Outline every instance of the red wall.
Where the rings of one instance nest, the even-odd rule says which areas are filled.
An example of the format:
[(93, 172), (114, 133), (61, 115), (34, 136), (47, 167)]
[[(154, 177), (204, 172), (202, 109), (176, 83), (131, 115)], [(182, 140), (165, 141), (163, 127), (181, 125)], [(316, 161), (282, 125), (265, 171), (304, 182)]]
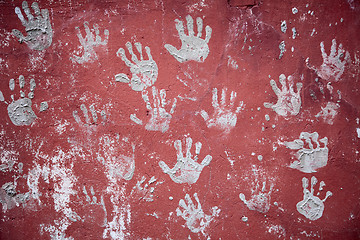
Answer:
[(360, 59), (360, 4), (357, 0), (271, 1), (249, 0), (145, 1), (39, 1), (37, 5), (16, 0), (0, 2), (0, 160), (0, 201), (2, 205), (0, 228), (0, 239), (294, 239), (357, 239), (360, 235), (359, 207), (360, 117), (359, 71)]

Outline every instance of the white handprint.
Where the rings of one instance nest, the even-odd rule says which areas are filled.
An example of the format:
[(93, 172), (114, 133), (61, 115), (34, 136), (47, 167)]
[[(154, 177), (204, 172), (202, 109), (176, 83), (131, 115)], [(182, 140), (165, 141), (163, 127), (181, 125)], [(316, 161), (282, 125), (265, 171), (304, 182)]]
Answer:
[(197, 203), (197, 206), (195, 206), (188, 193), (185, 196), (186, 203), (182, 198), (179, 202), (179, 206), (176, 210), (177, 216), (181, 216), (186, 222), (186, 226), (194, 233), (203, 232), (213, 219), (218, 216), (221, 210), (216, 206), (212, 208), (211, 213), (211, 215), (208, 215), (203, 212), (197, 193), (196, 194), (195, 192), (194, 197)]
[(158, 75), (158, 68), (156, 63), (153, 59), (149, 47), (146, 45), (145, 49), (149, 59), (144, 61), (142, 50), (142, 45), (138, 42), (134, 44), (140, 56), (140, 61), (134, 53), (130, 42), (126, 42), (126, 46), (131, 56), (132, 63), (125, 55), (125, 51), (122, 47), (116, 52), (117, 56), (121, 58), (130, 69), (132, 76), (131, 81), (126, 74), (122, 73), (115, 75), (115, 80), (119, 82), (128, 83), (131, 88), (135, 91), (142, 91), (148, 87), (152, 86), (156, 82)]
[[(131, 180), (134, 174), (135, 168), (135, 144), (130, 144), (127, 138), (121, 140), (118, 136), (114, 138), (113, 136), (109, 135), (105, 135), (100, 138), (99, 143), (99, 148), (96, 153), (98, 161), (104, 165), (106, 169), (106, 174), (108, 178), (111, 182), (116, 182), (120, 179)], [(131, 145), (131, 151), (130, 149), (129, 145)]]
[[(328, 141), (327, 137), (318, 140), (319, 135), (317, 132), (311, 133), (305, 132), (301, 132), (299, 139), (297, 139), (292, 142), (286, 142), (284, 143), (287, 148), (295, 150), (298, 150), (297, 155), (299, 161), (295, 161), (289, 166), (292, 168), (297, 169), (302, 172), (309, 173), (316, 172), (316, 169), (323, 167), (327, 165), (328, 157), (328, 150), (327, 145)], [(321, 148), (319, 142), (323, 143), (324, 146)], [(305, 144), (307, 144), (309, 148), (305, 148)], [(313, 143), (317, 144), (315, 149)]]
[(270, 80), (270, 84), (274, 92), (277, 95), (278, 99), (276, 104), (270, 103), (264, 103), (265, 108), (271, 108), (278, 114), (282, 116), (287, 116), (288, 114), (292, 115), (296, 115), (299, 113), (301, 106), (301, 102), (300, 91), (302, 87), (302, 83), (296, 83), (297, 91), (298, 92), (294, 92), (293, 85), (294, 83), (292, 75), (288, 76), (287, 80), (289, 88), (287, 86), (286, 77), (283, 73), (278, 77), (282, 87), (280, 91), (274, 79)]
[(100, 201), (99, 202), (96, 196), (95, 197), (95, 192), (93, 186), (90, 187), (90, 192), (92, 196), (92, 199), (89, 195), (87, 191), (85, 186), (83, 186), (83, 193), (84, 193), (86, 197), (86, 201), (91, 205), (101, 206), (101, 207), (104, 212), (104, 218), (103, 222), (102, 227), (105, 227), (107, 224), (107, 212), (104, 201), (103, 196), (102, 194), (101, 197)]
[(95, 34), (95, 38), (91, 30), (88, 25), (90, 24), (88, 22), (84, 22), (84, 26), (86, 34), (86, 36), (84, 39), (80, 31), (79, 27), (75, 28), (77, 32), (77, 36), (84, 50), (83, 56), (79, 57), (81, 56), (73, 55), (74, 56), (69, 58), (74, 62), (81, 63), (79, 64), (97, 59), (97, 55), (95, 51), (94, 52), (94, 47), (101, 46), (101, 45), (105, 46), (107, 44), (109, 36), (109, 32), (106, 28), (104, 31), (105, 39), (102, 41), (101, 37), (99, 36), (100, 32), (99, 30), (99, 26), (96, 24), (93, 25)]
[(186, 16), (187, 23), (188, 35), (185, 34), (183, 22), (177, 19), (175, 20), (176, 24), (176, 28), (178, 32), (182, 45), (180, 50), (178, 50), (173, 46), (169, 44), (165, 44), (164, 48), (165, 47), (171, 55), (175, 57), (176, 60), (182, 63), (188, 61), (193, 60), (199, 62), (204, 62), (208, 55), (209, 51), (208, 43), (211, 37), (212, 30), (210, 26), (206, 26), (205, 30), (206, 34), (205, 39), (202, 39), (203, 20), (199, 17), (196, 19), (198, 30), (196, 37), (193, 28), (193, 18), (189, 15)]
[(164, 173), (168, 174), (173, 181), (177, 183), (186, 183), (191, 184), (195, 183), (198, 179), (204, 167), (210, 164), (212, 158), (211, 154), (206, 156), (201, 163), (197, 162), (200, 152), (202, 145), (199, 141), (195, 145), (195, 156), (193, 157), (190, 151), (192, 146), (192, 140), (189, 136), (186, 140), (186, 156), (184, 157), (182, 150), (182, 144), (180, 140), (176, 140), (174, 143), (174, 146), (177, 152), (177, 162), (174, 167), (175, 168), (170, 169), (166, 163), (162, 161), (159, 162), (159, 166), (160, 166)]
[[(302, 180), (303, 192), (304, 193), (303, 200), (297, 203), (296, 205), (298, 212), (305, 216), (307, 218), (313, 221), (318, 219), (321, 218), (324, 210), (324, 203), (328, 197), (332, 196), (332, 192), (328, 191), (327, 190), (326, 195), (324, 199), (322, 200), (318, 197), (314, 195), (314, 186), (316, 185), (317, 181), (316, 177), (313, 176), (311, 179), (311, 186), (310, 191), (307, 189), (309, 185), (309, 183), (308, 179), (304, 177)], [(325, 183), (321, 180), (319, 190), (321, 191), (323, 186), (325, 186)]]
[[(34, 96), (34, 92), (36, 85), (35, 80), (31, 78), (30, 83), (30, 91), (27, 98), (24, 92), (20, 90), (20, 98), (15, 101), (14, 99), (14, 95), (11, 95), (12, 102), (10, 104), (6, 102), (2, 92), (0, 90), (0, 101), (8, 104), (7, 111), (8, 111), (8, 115), (14, 125), (19, 126), (29, 125), (37, 118), (32, 108), (32, 102), (31, 100)], [(25, 85), (25, 79), (23, 75), (19, 75), (19, 85), (21, 90)], [(10, 78), (9, 85), (10, 91), (14, 91), (15, 87), (15, 80)]]
[(20, 43), (25, 42), (30, 49), (39, 50), (43, 50), (47, 48), (51, 45), (53, 33), (49, 18), (49, 13), (47, 9), (43, 9), (40, 11), (39, 7), (37, 2), (33, 2), (31, 6), (33, 9), (35, 14), (35, 18), (31, 13), (27, 2), (23, 0), (22, 7), (26, 15), (28, 20), (25, 20), (23, 15), (19, 7), (15, 7), (15, 12), (25, 28), (25, 30), (28, 35), (25, 37), (19, 30), (15, 29), (12, 30), (13, 34), (18, 38)]
[[(81, 111), (82, 110), (84, 118), (85, 118), (85, 123), (82, 121), (78, 114), (78, 111), (76, 110), (73, 111), (73, 116), (76, 122), (80, 125), (90, 125), (94, 124), (97, 125), (98, 123), (98, 116), (95, 109), (94, 104), (90, 105), (89, 109), (92, 117), (92, 122), (91, 119), (90, 119), (88, 110), (85, 104), (81, 104), (80, 107)], [(106, 114), (104, 110), (100, 112), (100, 114), (102, 118), (102, 124), (104, 124), (106, 119)]]
[(350, 61), (350, 56), (349, 52), (344, 50), (342, 44), (339, 44), (338, 50), (337, 50), (337, 46), (336, 39), (333, 39), (332, 42), (331, 51), (329, 55), (325, 52), (324, 43), (325, 42), (321, 42), (320, 45), (323, 61), (323, 62), (319, 69), (313, 66), (310, 66), (308, 62), (309, 58), (306, 59), (306, 63), (308, 67), (308, 68), (312, 69), (316, 71), (317, 75), (323, 79), (331, 81), (332, 80), (339, 81), (339, 80), (343, 73), (344, 72), (346, 63)]
[[(164, 89), (160, 90), (160, 92), (154, 87), (152, 88), (153, 100), (153, 108), (151, 105), (147, 90), (142, 91), (142, 96), (151, 117), (144, 128), (150, 131), (158, 131), (165, 132), (169, 129), (169, 125), (173, 114), (175, 110), (177, 100), (175, 98), (169, 113), (165, 110), (165, 106), (170, 102), (166, 102), (166, 93)], [(131, 114), (130, 119), (139, 125), (143, 125), (143, 122), (135, 114)]]
[(214, 111), (211, 119), (207, 112), (203, 110), (201, 111), (201, 115), (205, 120), (208, 127), (217, 127), (223, 130), (228, 133), (229, 133), (232, 128), (234, 128), (237, 122), (237, 115), (240, 111), (242, 109), (243, 103), (241, 100), (235, 110), (235, 106), (236, 92), (232, 91), (231, 93), (230, 100), (229, 104), (226, 104), (226, 96), (227, 88), (223, 88), (221, 97), (221, 101), (219, 105), (218, 98), (218, 92), (217, 88), (213, 88), (212, 104)]
[(257, 195), (252, 195), (250, 200), (246, 200), (245, 195), (242, 193), (239, 194), (239, 197), (250, 210), (255, 210), (259, 212), (264, 213), (268, 212), (270, 208), (270, 200), (271, 200), (270, 196), (272, 191), (273, 185), (270, 185), (270, 190), (267, 192), (265, 192), (266, 181), (264, 181), (262, 185), (262, 188), (260, 192), (258, 188), (259, 187), (257, 183), (256, 187), (257, 188), (251, 191), (259, 191)]

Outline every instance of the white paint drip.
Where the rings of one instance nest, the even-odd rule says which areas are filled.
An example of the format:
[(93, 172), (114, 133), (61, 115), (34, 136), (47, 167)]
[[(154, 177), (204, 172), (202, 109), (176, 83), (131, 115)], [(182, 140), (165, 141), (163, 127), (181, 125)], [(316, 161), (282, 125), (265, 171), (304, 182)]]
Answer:
[(176, 28), (178, 32), (182, 45), (180, 51), (173, 46), (169, 44), (165, 44), (164, 48), (165, 47), (168, 51), (175, 59), (181, 63), (192, 60), (199, 62), (204, 62), (208, 55), (210, 51), (208, 45), (208, 43), (211, 37), (212, 29), (210, 26), (206, 26), (205, 30), (206, 34), (205, 39), (202, 39), (203, 20), (199, 16), (196, 20), (198, 31), (197, 35), (195, 37), (193, 18), (189, 15), (186, 16), (188, 35), (186, 35), (184, 27), (183, 22), (178, 19), (175, 20), (176, 24)]
[[(169, 128), (170, 123), (171, 119), (176, 107), (177, 100), (175, 97), (172, 106), (169, 112), (166, 111), (165, 107), (170, 103), (166, 101), (166, 91), (163, 89), (159, 90), (154, 87), (153, 86), (152, 91), (153, 98), (151, 103), (150, 101), (147, 90), (142, 91), (142, 96), (147, 108), (149, 111), (150, 118), (148, 122), (145, 126), (145, 129), (152, 131), (157, 131), (166, 132)], [(135, 114), (131, 114), (129, 118), (137, 124), (143, 125), (143, 121), (138, 118)]]
[(129, 67), (132, 74), (131, 81), (126, 74), (122, 73), (115, 75), (115, 81), (120, 82), (126, 83), (135, 91), (142, 91), (151, 86), (156, 82), (158, 75), (158, 68), (156, 63), (153, 59), (150, 50), (148, 46), (144, 47), (148, 56), (148, 60), (144, 60), (142, 51), (142, 47), (141, 43), (137, 42), (134, 44), (140, 56), (140, 61), (133, 51), (132, 44), (127, 41), (126, 46), (128, 50), (131, 55), (131, 62), (126, 56), (124, 48), (119, 48), (116, 54), (119, 58), (120, 56), (123, 62)]
[(197, 207), (193, 202), (188, 194), (185, 195), (185, 202), (182, 198), (179, 202), (179, 206), (176, 210), (177, 216), (181, 216), (186, 222), (186, 226), (194, 233), (196, 233), (200, 232), (204, 233), (204, 231), (214, 219), (214, 218), (218, 216), (221, 210), (216, 206), (212, 208), (211, 213), (211, 215), (209, 215), (205, 214), (201, 206), (197, 193), (196, 194), (195, 192), (194, 197), (197, 203)]
[(276, 104), (264, 102), (264, 106), (267, 108), (271, 108), (279, 115), (283, 116), (292, 115), (296, 115), (299, 113), (301, 106), (301, 102), (300, 91), (302, 87), (302, 83), (299, 82), (296, 84), (297, 90), (295, 93), (293, 87), (294, 83), (293, 76), (289, 75), (286, 82), (286, 77), (283, 73), (279, 77), (279, 81), (282, 87), (280, 91), (276, 83), (273, 79), (269, 82), (272, 88), (278, 99)]
[(25, 37), (19, 30), (15, 29), (12, 30), (12, 33), (18, 38), (20, 43), (25, 42), (30, 49), (42, 51), (50, 46), (52, 42), (53, 33), (51, 25), (49, 18), (49, 13), (48, 9), (42, 9), (40, 10), (37, 2), (33, 2), (31, 6), (33, 9), (36, 16), (35, 18), (31, 13), (29, 7), (26, 1), (23, 1), (22, 5), (23, 11), (26, 13), (27, 19), (26, 21), (19, 7), (15, 7), (15, 12), (22, 24), (25, 28), (25, 30), (28, 35)]
[[(99, 34), (100, 34), (99, 28), (98, 24), (94, 24), (92, 29), (89, 28), (89, 24), (88, 22), (84, 22), (84, 26), (86, 34), (85, 38), (83, 37), (79, 28), (80, 27), (75, 27), (79, 41), (83, 48), (83, 56), (74, 55), (69, 59), (80, 64), (82, 64), (85, 62), (91, 62), (97, 59), (97, 55), (94, 49), (94, 47), (103, 46), (107, 45), (109, 36), (109, 32), (106, 28), (104, 31), (105, 38), (102, 42), (102, 40)], [(95, 37), (94, 35), (92, 32), (95, 32)]]
[(207, 155), (200, 164), (197, 162), (201, 149), (202, 145), (199, 141), (195, 145), (196, 150), (195, 151), (195, 156), (193, 157), (190, 151), (192, 146), (192, 140), (189, 136), (186, 140), (186, 156), (184, 157), (182, 150), (182, 144), (180, 140), (176, 140), (174, 143), (174, 146), (177, 152), (177, 162), (174, 167), (175, 168), (170, 169), (166, 163), (162, 161), (159, 162), (159, 165), (164, 173), (168, 174), (173, 181), (177, 183), (185, 183), (192, 184), (196, 182), (201, 174), (202, 170), (205, 166), (209, 165), (213, 156)]
[(340, 108), (340, 105), (336, 103), (330, 102), (329, 101), (325, 107), (321, 107), (321, 111), (314, 116), (318, 118), (320, 117), (328, 124), (332, 125), (334, 122), (334, 120), (338, 113), (338, 109)]
[(201, 109), (201, 115), (206, 122), (208, 128), (216, 127), (222, 130), (226, 133), (230, 133), (231, 129), (235, 127), (237, 122), (237, 116), (240, 111), (243, 108), (244, 104), (241, 100), (237, 106), (235, 106), (235, 102), (237, 95), (236, 91), (232, 91), (230, 96), (230, 100), (227, 104), (226, 99), (227, 88), (223, 88), (221, 96), (221, 100), (219, 105), (218, 96), (218, 91), (215, 87), (212, 92), (212, 104), (214, 111), (212, 116), (210, 119), (207, 112)]
[(321, 42), (320, 45), (323, 61), (322, 65), (318, 68), (309, 65), (309, 58), (306, 59), (306, 63), (308, 68), (314, 70), (318, 76), (325, 80), (332, 81), (339, 81), (341, 77), (344, 72), (346, 63), (351, 61), (349, 52), (344, 50), (342, 44), (339, 45), (337, 50), (337, 46), (336, 39), (333, 39), (331, 49), (329, 56), (325, 51), (324, 42)]
[[(323, 167), (327, 165), (328, 157), (328, 151), (327, 145), (328, 141), (327, 137), (318, 140), (319, 136), (317, 132), (311, 133), (305, 132), (301, 132), (299, 139), (297, 139), (292, 142), (286, 142), (284, 143), (287, 148), (294, 150), (298, 150), (297, 155), (298, 160), (291, 163), (289, 167), (296, 169), (302, 172), (309, 173), (316, 172), (317, 169)], [(320, 145), (321, 142), (324, 146), (322, 148)], [(309, 146), (306, 149), (306, 143)]]
[(328, 191), (326, 193), (326, 197), (322, 200), (314, 195), (314, 187), (317, 183), (317, 179), (314, 175), (311, 179), (311, 186), (310, 191), (307, 189), (309, 185), (309, 183), (308, 179), (304, 177), (302, 180), (303, 192), (304, 193), (303, 200), (297, 203), (296, 207), (298, 212), (303, 215), (307, 218), (313, 221), (318, 219), (322, 217), (324, 209), (324, 203), (328, 197), (332, 196), (332, 192)]

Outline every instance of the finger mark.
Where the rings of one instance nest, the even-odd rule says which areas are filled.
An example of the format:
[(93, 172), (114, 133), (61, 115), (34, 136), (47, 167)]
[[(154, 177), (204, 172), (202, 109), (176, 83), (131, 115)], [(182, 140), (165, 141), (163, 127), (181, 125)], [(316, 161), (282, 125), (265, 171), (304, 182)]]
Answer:
[(197, 36), (199, 39), (202, 35), (203, 25), (203, 20), (199, 17), (196, 19), (197, 23), (197, 29), (198, 31)]
[(37, 16), (41, 14), (39, 7), (37, 2), (33, 2), (31, 6), (34, 11), (34, 12)]
[(187, 23), (188, 35), (190, 36), (194, 36), (193, 23), (194, 25), (193, 20), (193, 18), (189, 15), (186, 16)]

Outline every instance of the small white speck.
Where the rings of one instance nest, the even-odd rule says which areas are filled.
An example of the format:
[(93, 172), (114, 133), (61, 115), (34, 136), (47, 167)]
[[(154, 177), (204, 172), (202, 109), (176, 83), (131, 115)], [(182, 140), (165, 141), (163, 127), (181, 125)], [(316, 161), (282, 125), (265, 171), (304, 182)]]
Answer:
[(291, 47), (291, 51), (294, 52), (294, 47)]
[(173, 197), (171, 196), (170, 195), (169, 200), (173, 200)]
[(243, 215), (242, 220), (243, 222), (247, 222), (248, 220), (248, 218), (244, 216)]
[(258, 157), (257, 157), (259, 161), (262, 161), (263, 160), (263, 156), (262, 155), (258, 155)]
[(343, 22), (344, 21), (342, 17), (340, 20), (340, 22)]
[(257, 155), (253, 152), (250, 154), (253, 156)]
[(276, 126), (277, 125), (272, 125), (272, 128), (275, 128)]
[(358, 137), (359, 139), (360, 137), (360, 128), (358, 128), (356, 129)]
[(265, 116), (266, 121), (269, 121), (270, 119), (270, 117), (267, 113)]
[(294, 14), (298, 13), (298, 9), (294, 7), (293, 9), (292, 7), (292, 13)]

